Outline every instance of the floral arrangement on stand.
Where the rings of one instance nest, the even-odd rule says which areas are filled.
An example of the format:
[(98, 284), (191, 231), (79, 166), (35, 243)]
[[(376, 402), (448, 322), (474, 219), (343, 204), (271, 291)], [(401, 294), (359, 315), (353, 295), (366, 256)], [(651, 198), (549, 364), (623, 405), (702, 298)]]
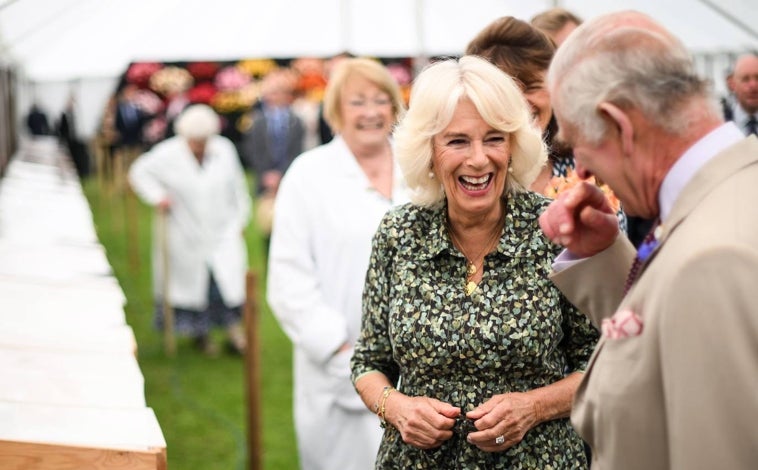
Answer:
[(597, 181), (594, 175), (585, 180), (579, 177), (574, 169), (569, 168), (565, 177), (553, 176), (545, 188), (545, 193), (548, 197), (555, 198), (561, 193), (572, 188), (584, 181), (586, 181), (597, 186), (605, 195), (608, 202), (614, 213), (618, 213), (621, 203), (607, 184), (601, 183)]
[(307, 99), (317, 102), (322, 101), (327, 82), (325, 68), (325, 61), (317, 58), (300, 58), (293, 61), (290, 66), (296, 73), (298, 78), (297, 89), (299, 94)]
[(397, 82), (399, 86), (404, 100), (407, 106), (409, 101), (412, 81), (412, 73), (409, 65), (398, 61), (394, 61), (387, 64), (388, 69)]
[(138, 62), (130, 65), (126, 72), (125, 77), (127, 82), (134, 84), (141, 88), (145, 88), (149, 83), (151, 76), (163, 68), (162, 64), (154, 62)]
[(214, 85), (218, 91), (215, 95), (211, 104), (218, 112), (223, 113), (243, 112), (251, 108), (258, 98), (258, 84), (253, 82), (253, 77), (243, 68), (238, 65), (229, 65), (219, 70), (214, 79)]
[(190, 72), (183, 68), (176, 66), (166, 66), (153, 74), (149, 79), (149, 88), (163, 96), (167, 97), (186, 92), (194, 83), (194, 79)]

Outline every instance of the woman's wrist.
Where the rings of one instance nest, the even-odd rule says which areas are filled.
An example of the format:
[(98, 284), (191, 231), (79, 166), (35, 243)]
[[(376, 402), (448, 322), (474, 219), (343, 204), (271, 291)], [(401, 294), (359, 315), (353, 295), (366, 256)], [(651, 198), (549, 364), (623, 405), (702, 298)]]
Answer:
[(392, 386), (388, 385), (388, 386), (383, 387), (381, 394), (375, 404), (375, 411), (380, 420), (380, 427), (385, 428), (388, 424), (386, 418), (386, 405), (388, 400), (390, 396), (396, 389)]

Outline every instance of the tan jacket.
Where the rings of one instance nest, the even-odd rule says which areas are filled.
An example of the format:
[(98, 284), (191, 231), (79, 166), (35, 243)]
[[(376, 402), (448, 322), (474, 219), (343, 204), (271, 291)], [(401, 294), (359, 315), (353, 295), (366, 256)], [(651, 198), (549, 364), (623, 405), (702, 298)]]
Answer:
[(593, 447), (593, 470), (711, 470), (715, 469), (750, 470), (758, 468), (758, 139), (750, 138), (733, 145), (706, 164), (685, 187), (673, 208), (660, 243), (626, 298), (620, 290), (635, 252), (623, 237), (603, 253), (553, 276), (555, 283), (597, 324), (615, 312), (632, 311), (642, 322), (641, 333), (618, 339), (602, 338), (598, 344), (576, 396), (571, 423)]

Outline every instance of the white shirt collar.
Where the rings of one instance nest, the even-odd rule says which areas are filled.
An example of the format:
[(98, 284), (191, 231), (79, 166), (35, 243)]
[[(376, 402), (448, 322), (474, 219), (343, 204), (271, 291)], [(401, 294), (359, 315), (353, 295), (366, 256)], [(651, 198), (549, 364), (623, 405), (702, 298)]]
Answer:
[(739, 103), (735, 103), (733, 107), (733, 121), (737, 124), (739, 128), (743, 133), (743, 134), (747, 134), (747, 124), (752, 116), (745, 111)]
[(675, 202), (686, 185), (705, 164), (722, 151), (745, 137), (734, 122), (727, 122), (710, 132), (695, 143), (678, 159), (668, 172), (663, 181), (658, 195), (660, 211), (660, 219), (663, 224), (667, 219)]

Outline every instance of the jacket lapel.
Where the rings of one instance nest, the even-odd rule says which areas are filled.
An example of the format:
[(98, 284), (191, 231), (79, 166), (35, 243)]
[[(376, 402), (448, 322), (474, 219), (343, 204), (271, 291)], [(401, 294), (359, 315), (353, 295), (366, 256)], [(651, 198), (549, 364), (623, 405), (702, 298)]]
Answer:
[(658, 239), (658, 243), (655, 249), (640, 268), (640, 275), (658, 252), (670, 235), (704, 198), (726, 179), (747, 166), (758, 164), (758, 138), (752, 137), (742, 140), (718, 154), (701, 168), (685, 186), (674, 204), (670, 216), (665, 223)]

